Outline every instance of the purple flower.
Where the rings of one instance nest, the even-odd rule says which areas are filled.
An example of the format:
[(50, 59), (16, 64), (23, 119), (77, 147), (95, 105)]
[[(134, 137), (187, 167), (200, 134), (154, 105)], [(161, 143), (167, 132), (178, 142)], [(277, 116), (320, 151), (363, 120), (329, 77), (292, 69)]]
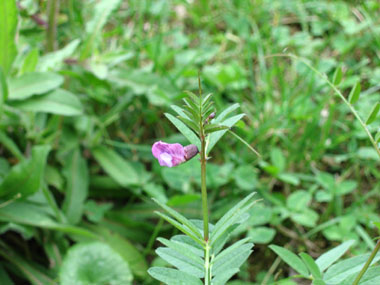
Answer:
[(157, 141), (152, 147), (152, 152), (154, 156), (158, 159), (160, 165), (170, 167), (176, 166), (190, 159), (195, 156), (198, 152), (198, 148), (194, 145), (189, 145), (184, 147), (180, 144), (177, 143), (173, 144), (169, 144), (161, 141)]

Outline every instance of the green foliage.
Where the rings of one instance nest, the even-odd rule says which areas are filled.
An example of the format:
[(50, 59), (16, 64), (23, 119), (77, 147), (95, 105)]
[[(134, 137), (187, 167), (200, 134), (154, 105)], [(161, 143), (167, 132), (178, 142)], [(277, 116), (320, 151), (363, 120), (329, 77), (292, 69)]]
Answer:
[(128, 265), (125, 261), (106, 244), (98, 242), (94, 242), (92, 243), (78, 244), (72, 247), (68, 252), (62, 264), (60, 271), (60, 276), (61, 284), (102, 284), (106, 283), (111, 284), (132, 284), (132, 275)]
[[(373, 238), (379, 235), (378, 194), (380, 173), (378, 166), (379, 120), (380, 42), (378, 38), (380, 5), (378, 1), (244, 1), (121, 0), (85, 1), (2, 0), (0, 23), (0, 284), (60, 284), (66, 274), (62, 272), (62, 260), (66, 261), (76, 244), (101, 243), (123, 267), (136, 284), (158, 285), (150, 276), (167, 283), (203, 284), (194, 260), (204, 260), (204, 243), (201, 217), (201, 186), (200, 163), (196, 158), (176, 168), (159, 168), (151, 153), (151, 146), (156, 140), (201, 146), (199, 138), (199, 121), (204, 125), (208, 158), (206, 175), (210, 209), (210, 234), (217, 238), (209, 254), (215, 265), (214, 284), (294, 284), (298, 282), (287, 263), (278, 263), (276, 254), (266, 246), (272, 242), (292, 252), (303, 252), (294, 259), (308, 275), (302, 277), (307, 284), (352, 284), (376, 242)], [(379, 262), (369, 267), (359, 284), (379, 284)], [(252, 198), (234, 210), (240, 217), (222, 218), (253, 191), (260, 202), (251, 208)], [(185, 274), (154, 253), (161, 245), (160, 254), (172, 262), (194, 261), (180, 265), (196, 275)], [(150, 197), (173, 209), (187, 220), (166, 212), (154, 213), (161, 208)], [(205, 96), (197, 97), (199, 73)], [(251, 242), (256, 244), (252, 258), (245, 259), (252, 249)], [(60, 4), (55, 14), (51, 7), (52, 2)], [(97, 261), (94, 257), (87, 266), (95, 268)], [(104, 277), (116, 269), (107, 267)], [(215, 117), (205, 122), (210, 114), (216, 111)], [(202, 114), (195, 112), (201, 106)]]

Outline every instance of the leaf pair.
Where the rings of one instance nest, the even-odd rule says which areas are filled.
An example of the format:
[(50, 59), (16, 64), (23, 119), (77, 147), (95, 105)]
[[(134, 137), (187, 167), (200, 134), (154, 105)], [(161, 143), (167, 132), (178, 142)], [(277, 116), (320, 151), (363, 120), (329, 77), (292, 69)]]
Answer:
[[(304, 253), (299, 254), (300, 258), (295, 254), (287, 249), (276, 245), (271, 245), (270, 248), (277, 254), (291, 267), (304, 277), (309, 279), (310, 273), (314, 284), (348, 285), (352, 283), (368, 258), (369, 254), (362, 255), (347, 259), (336, 263), (354, 243), (354, 240), (349, 240), (323, 254), (314, 261), (308, 254)], [(364, 277), (359, 284), (377, 284), (376, 282), (380, 281), (379, 275), (380, 273), (380, 266), (370, 268), (372, 272), (368, 271), (364, 276)], [(380, 253), (375, 257), (373, 262), (380, 260)]]
[(248, 242), (249, 238), (241, 240), (222, 250), (230, 235), (237, 225), (245, 221), (249, 217), (248, 212), (254, 204), (253, 197), (255, 193), (252, 193), (232, 208), (217, 222), (215, 226), (210, 225), (211, 234), (209, 242), (205, 242), (202, 238), (202, 221), (190, 221), (174, 210), (162, 203), (156, 201), (170, 216), (166, 215), (162, 213), (158, 213), (161, 217), (173, 225), (185, 234), (172, 237), (170, 240), (159, 238), (159, 241), (167, 247), (159, 247), (156, 252), (159, 256), (177, 269), (157, 267), (150, 268), (148, 272), (151, 276), (167, 284), (202, 284), (200, 279), (205, 277), (205, 268), (209, 268), (206, 272), (210, 272), (210, 280), (212, 277), (212, 284), (217, 285), (225, 284), (231, 277), (239, 271), (240, 266), (244, 263), (251, 253), (253, 244)]

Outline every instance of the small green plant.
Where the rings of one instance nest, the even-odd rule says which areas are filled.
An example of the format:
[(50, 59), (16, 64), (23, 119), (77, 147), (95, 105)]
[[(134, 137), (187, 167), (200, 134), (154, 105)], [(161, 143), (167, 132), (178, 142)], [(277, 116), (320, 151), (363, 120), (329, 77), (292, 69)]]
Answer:
[(161, 202), (154, 200), (166, 213), (156, 212), (159, 216), (171, 224), (185, 235), (174, 235), (170, 240), (162, 238), (157, 239), (166, 247), (157, 248), (156, 252), (159, 256), (177, 269), (161, 267), (151, 267), (148, 272), (151, 276), (167, 284), (202, 284), (211, 285), (224, 284), (236, 273), (252, 252), (253, 244), (246, 238), (238, 241), (225, 249), (223, 249), (229, 238), (230, 234), (237, 226), (245, 221), (249, 216), (248, 212), (255, 203), (254, 197), (255, 193), (251, 193), (233, 207), (218, 221), (214, 224), (209, 223), (209, 215), (206, 182), (206, 165), (209, 158), (208, 154), (216, 143), (228, 130), (242, 118), (244, 114), (227, 117), (237, 107), (227, 108), (216, 117), (211, 94), (203, 96), (199, 79), (199, 97), (188, 91), (183, 108), (176, 106), (171, 107), (179, 114), (177, 118), (169, 114), (165, 114), (184, 136), (188, 138), (192, 145), (183, 147), (179, 144), (167, 144), (159, 141), (153, 145), (152, 152), (162, 166), (174, 167), (194, 157), (200, 147), (201, 185), (203, 220), (190, 220)]

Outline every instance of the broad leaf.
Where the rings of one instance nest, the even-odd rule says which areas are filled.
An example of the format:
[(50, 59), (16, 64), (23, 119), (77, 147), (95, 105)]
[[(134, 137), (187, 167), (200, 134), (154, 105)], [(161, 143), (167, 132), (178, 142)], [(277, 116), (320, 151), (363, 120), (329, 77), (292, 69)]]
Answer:
[(70, 285), (75, 284), (79, 285), (96, 284), (132, 284), (132, 275), (128, 264), (121, 256), (105, 243), (99, 242), (93, 242), (91, 243), (77, 244), (70, 248), (63, 261), (60, 271), (60, 284), (65, 285)]
[(117, 182), (122, 186), (125, 187), (138, 184), (138, 175), (137, 173), (130, 163), (114, 151), (112, 149), (102, 146), (92, 149), (92, 153), (97, 161), (106, 172)]
[(15, 0), (0, 0), (0, 9), (1, 13), (0, 22), (0, 66), (3, 70), (5, 74), (8, 74), (15, 58), (17, 54), (17, 50), (15, 42), (16, 34), (17, 31), (18, 13)]
[(48, 113), (67, 116), (75, 116), (83, 114), (83, 107), (80, 101), (77, 96), (70, 92), (62, 89), (57, 89), (45, 95), (35, 96), (27, 99), (23, 101), (13, 101), (11, 105), (22, 110), (26, 111)]
[(14, 196), (21, 193), (21, 197), (25, 197), (30, 195), (36, 192), (40, 189), (46, 163), (47, 156), (50, 150), (50, 146), (44, 145), (42, 146), (37, 146), (33, 147), (31, 157), (27, 160), (25, 160), (15, 165), (3, 180), (0, 185), (0, 197), (5, 196)]
[(9, 100), (22, 100), (30, 97), (36, 95), (43, 94), (59, 87), (63, 83), (64, 79), (61, 75), (51, 72), (33, 72), (29, 73), (26, 73), (19, 77), (16, 77), (9, 80)]
[(63, 209), (69, 222), (72, 224), (78, 223), (81, 219), (82, 214), (85, 200), (86, 200), (88, 192), (89, 180), (89, 175), (86, 160), (82, 158), (79, 147), (69, 154), (65, 165), (64, 174), (66, 178), (67, 183), (66, 187), (65, 198), (63, 205)]
[(270, 245), (269, 248), (273, 250), (276, 254), (280, 256), (282, 260), (288, 264), (291, 267), (303, 276), (307, 277), (309, 274), (309, 272), (307, 268), (303, 262), (297, 255), (285, 248), (278, 246), (274, 245)]
[(356, 242), (353, 240), (349, 240), (334, 248), (328, 251), (323, 254), (316, 260), (316, 264), (317, 264), (321, 272), (325, 271), (330, 266), (341, 257), (345, 254), (344, 253)]

